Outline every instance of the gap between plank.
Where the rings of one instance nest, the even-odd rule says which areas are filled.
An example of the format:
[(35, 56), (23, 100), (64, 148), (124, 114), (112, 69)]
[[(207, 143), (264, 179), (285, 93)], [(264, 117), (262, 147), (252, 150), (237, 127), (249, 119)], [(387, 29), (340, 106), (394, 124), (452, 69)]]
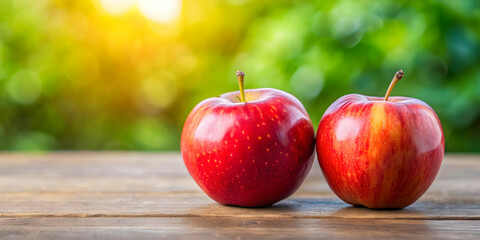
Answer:
[(275, 216), (269, 217), (261, 216), (263, 217), (245, 216), (208, 215), (196, 214), (122, 214), (66, 214), (58, 213), (60, 214), (28, 213), (18, 214), (0, 213), (0, 218), (75, 218), (205, 218), (203, 217), (214, 218), (231, 217), (249, 219), (354, 219), (377, 220), (475, 220), (473, 221), (480, 220), (480, 216), (459, 216), (437, 217), (403, 217), (393, 218), (371, 217), (362, 218), (356, 217), (323, 216)]

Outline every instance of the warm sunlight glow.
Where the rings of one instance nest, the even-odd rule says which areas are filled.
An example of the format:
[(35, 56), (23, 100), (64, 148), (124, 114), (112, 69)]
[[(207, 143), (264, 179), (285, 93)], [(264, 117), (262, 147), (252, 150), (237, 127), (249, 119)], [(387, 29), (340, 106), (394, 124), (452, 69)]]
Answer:
[(182, 3), (181, 0), (139, 0), (138, 3), (139, 9), (142, 13), (144, 15), (151, 20), (160, 23), (166, 23), (171, 22), (177, 19), (180, 13)]
[(182, 5), (182, 0), (100, 0), (101, 6), (109, 13), (113, 15), (119, 15), (123, 14), (127, 12), (133, 7), (137, 5), (140, 12), (146, 17), (152, 21), (159, 23), (167, 23), (172, 22), (177, 19), (180, 14), (181, 9)]
[(114, 15), (118, 15), (122, 14), (126, 12), (132, 7), (136, 4), (136, 0), (100, 0), (100, 3), (105, 10), (109, 13)]

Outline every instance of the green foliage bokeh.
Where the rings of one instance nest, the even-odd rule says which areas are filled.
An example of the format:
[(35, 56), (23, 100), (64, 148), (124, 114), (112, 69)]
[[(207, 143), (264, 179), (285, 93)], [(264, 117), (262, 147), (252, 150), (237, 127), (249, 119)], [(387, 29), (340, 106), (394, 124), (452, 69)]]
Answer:
[(383, 96), (394, 72), (402, 68), (407, 75), (395, 88), (393, 94), (418, 98), (426, 102), (435, 109), (443, 124), (448, 151), (480, 151), (480, 2), (475, 0), (381, 1), (312, 1), (184, 0), (179, 18), (169, 23), (156, 23), (143, 16), (136, 7), (120, 15), (108, 14), (97, 1), (25, 0), (2, 0), (0, 6), (0, 150), (98, 150), (109, 149), (132, 150), (178, 150), (182, 124), (190, 111), (200, 100), (238, 89), (234, 71), (246, 71), (246, 88), (272, 87), (291, 92), (303, 102), (316, 126), (326, 108), (340, 96), (350, 93)]

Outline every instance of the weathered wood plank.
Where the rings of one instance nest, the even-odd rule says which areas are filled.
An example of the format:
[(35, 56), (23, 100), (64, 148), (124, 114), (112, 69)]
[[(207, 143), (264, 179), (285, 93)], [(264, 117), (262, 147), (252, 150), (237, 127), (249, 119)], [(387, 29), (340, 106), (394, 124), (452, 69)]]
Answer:
[[(114, 191), (143, 192), (147, 191), (176, 192), (201, 191), (188, 175), (182, 161), (180, 154), (176, 153), (157, 154), (141, 153), (113, 153), (83, 152), (79, 153), (61, 152), (60, 153), (31, 155), (25, 154), (0, 153), (0, 192), (9, 191), (68, 191)], [(428, 192), (450, 196), (474, 195), (480, 194), (480, 155), (447, 155), (444, 161), (438, 177)], [(319, 166), (316, 162), (313, 168), (306, 180), (298, 192), (331, 193), (321, 174)]]
[(99, 153), (66, 153), (39, 155), (12, 154), (0, 153), (0, 216), (6, 217), (21, 216), (58, 216), (76, 216), (133, 217), (152, 216), (161, 217), (220, 216), (227, 217), (231, 216), (277, 218), (351, 218), (390, 219), (480, 219), (480, 159), (476, 156), (448, 155), (445, 160), (438, 178), (424, 197), (418, 202), (402, 211), (375, 211), (359, 208), (352, 208), (338, 199), (330, 190), (321, 175), (317, 163), (303, 186), (294, 196), (268, 209), (248, 209), (222, 206), (215, 203), (202, 193), (188, 175), (179, 154)]
[(215, 218), (207, 217), (187, 217), (183, 218), (0, 218), (0, 239), (20, 239), (24, 240), (35, 239), (154, 239), (158, 238), (177, 239), (281, 239), (478, 239), (480, 235), (480, 221), (396, 220), (363, 220), (359, 219), (346, 221), (335, 219), (298, 219), (231, 218), (219, 217)]
[(96, 193), (78, 193), (74, 192), (68, 193), (45, 192), (35, 193), (26, 192), (24, 193), (3, 193), (0, 202), (0, 217), (96, 217), (100, 216), (105, 217), (184, 217), (197, 216), (250, 217), (277, 218), (338, 218), (399, 219), (480, 219), (480, 210), (478, 202), (468, 203), (452, 200), (443, 202), (435, 198), (431, 200), (425, 198), (409, 207), (403, 210), (371, 210), (363, 208), (350, 207), (337, 198), (318, 195), (298, 195), (283, 201), (269, 208), (258, 208), (254, 209), (225, 206), (217, 204), (201, 193), (130, 193), (126, 192)]
[(189, 176), (178, 153), (160, 154), (130, 153), (65, 152), (35, 155), (0, 153), (0, 239), (84, 239), (89, 238), (112, 239), (142, 239), (161, 238), (176, 239), (207, 238), (250, 239), (354, 239), (480, 239), (480, 157), (476, 155), (447, 155), (438, 178), (427, 193), (418, 202), (403, 210), (382, 211), (351, 207), (335, 197), (326, 184), (317, 163), (301, 188), (294, 196), (269, 208), (252, 209), (223, 206), (215, 203), (202, 193)]

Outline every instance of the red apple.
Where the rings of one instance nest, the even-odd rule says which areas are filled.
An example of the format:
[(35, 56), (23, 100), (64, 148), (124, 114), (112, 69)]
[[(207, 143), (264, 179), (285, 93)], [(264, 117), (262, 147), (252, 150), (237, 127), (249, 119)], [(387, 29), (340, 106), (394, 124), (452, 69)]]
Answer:
[(327, 182), (336, 195), (344, 201), (355, 206), (359, 205), (371, 208), (403, 208), (413, 203), (422, 196), (433, 182), (439, 170), (444, 154), (445, 143), (442, 127), (439, 119), (433, 109), (425, 103), (417, 99), (405, 97), (388, 97), (396, 82), (403, 77), (403, 71), (399, 70), (396, 74), (384, 98), (352, 94), (341, 97), (328, 108), (320, 122), (317, 135), (317, 153), (320, 165)]
[(248, 207), (259, 207), (268, 206), (288, 197), (298, 189), (311, 168), (314, 158), (315, 140), (314, 129), (308, 114), (300, 101), (290, 94), (279, 90), (266, 88), (262, 89), (243, 90), (243, 72), (236, 72), (239, 79), (240, 91), (232, 92), (204, 100), (193, 109), (186, 120), (181, 137), (181, 150), (183, 159), (189, 173), (204, 192), (213, 199), (221, 204)]

